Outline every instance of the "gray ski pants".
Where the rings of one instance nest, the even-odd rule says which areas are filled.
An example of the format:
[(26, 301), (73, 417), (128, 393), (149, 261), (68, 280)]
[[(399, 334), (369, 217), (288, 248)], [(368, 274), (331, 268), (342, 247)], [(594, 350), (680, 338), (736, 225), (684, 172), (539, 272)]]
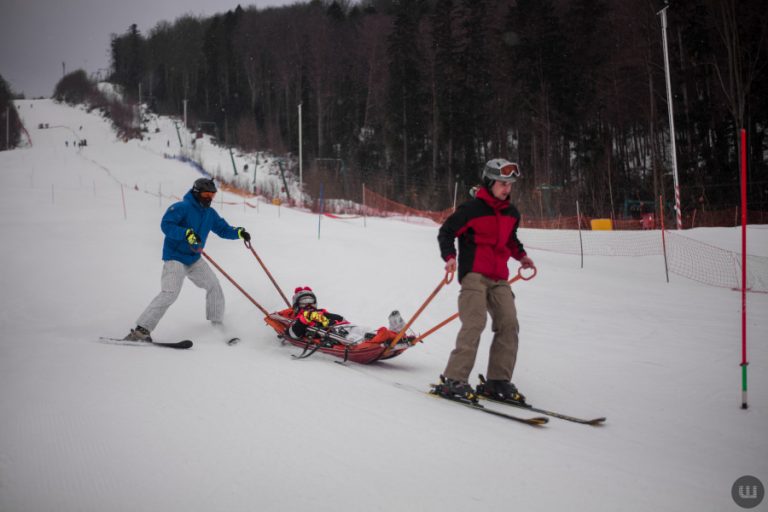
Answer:
[(478, 273), (468, 273), (462, 280), (458, 302), (459, 308), (459, 317), (462, 325), (457, 336), (456, 345), (450, 356), (444, 373), (444, 377), (467, 383), (475, 361), (481, 335), (487, 323), (487, 313), (491, 313), (493, 337), (491, 345), (486, 378), (511, 381), (517, 357), (519, 327), (513, 294), (507, 281), (494, 281)]
[(152, 301), (136, 321), (138, 325), (150, 331), (154, 330), (157, 325), (168, 309), (177, 299), (181, 290), (185, 277), (187, 277), (198, 287), (206, 290), (206, 319), (216, 322), (222, 322), (225, 308), (225, 299), (218, 280), (208, 264), (202, 258), (191, 265), (186, 265), (174, 260), (169, 260), (164, 262), (161, 279), (161, 291)]

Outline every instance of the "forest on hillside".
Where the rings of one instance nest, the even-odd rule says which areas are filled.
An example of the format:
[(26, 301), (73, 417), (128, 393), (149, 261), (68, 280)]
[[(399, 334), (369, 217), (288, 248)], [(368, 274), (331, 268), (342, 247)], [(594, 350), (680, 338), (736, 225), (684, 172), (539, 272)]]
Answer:
[[(186, 16), (159, 23), (144, 35), (133, 25), (111, 39), (111, 81), (121, 84), (130, 98), (148, 103), (158, 113), (181, 116), (186, 101), (189, 126), (216, 135), (221, 144), (298, 156), (300, 127), (304, 173), (309, 193), (316, 194), (319, 182), (324, 180), (326, 194), (360, 200), (361, 184), (415, 208), (434, 209), (451, 207), (456, 189), (460, 201), (478, 180), (484, 161), (499, 156), (518, 162), (524, 175), (514, 190), (521, 210), (535, 216), (573, 215), (578, 199), (583, 214), (621, 217), (662, 196), (667, 203), (673, 198), (672, 160), (659, 0), (367, 0), (360, 2), (316, 1), (265, 10), (241, 5), (211, 18)], [(768, 11), (761, 0), (672, 0), (666, 12), (670, 76), (673, 95), (676, 153), (683, 211), (727, 208), (739, 204), (739, 128), (748, 132), (749, 205), (752, 210), (768, 210)]]

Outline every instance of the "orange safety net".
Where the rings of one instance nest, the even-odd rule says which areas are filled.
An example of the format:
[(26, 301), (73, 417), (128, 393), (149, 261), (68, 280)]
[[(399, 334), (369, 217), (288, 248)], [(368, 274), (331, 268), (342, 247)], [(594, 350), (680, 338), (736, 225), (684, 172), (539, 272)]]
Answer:
[(453, 212), (453, 208), (440, 211), (419, 210), (391, 200), (379, 194), (364, 186), (364, 206), (366, 214), (370, 216), (391, 217), (397, 216), (423, 218), (431, 219), (436, 223), (441, 224)]

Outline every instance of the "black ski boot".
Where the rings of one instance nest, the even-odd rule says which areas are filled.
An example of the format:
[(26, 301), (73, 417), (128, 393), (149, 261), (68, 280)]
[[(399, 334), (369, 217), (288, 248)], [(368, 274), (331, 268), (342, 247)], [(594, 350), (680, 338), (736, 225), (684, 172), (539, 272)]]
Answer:
[(527, 406), (525, 400), (525, 396), (521, 394), (515, 385), (509, 381), (490, 379), (486, 380), (481, 378), (481, 383), (477, 388), (477, 394), (485, 396), (497, 400), (509, 402), (514, 402), (520, 405)]
[(436, 385), (435, 384), (434, 393), (447, 398), (456, 398), (477, 402), (478, 399), (472, 387), (466, 382), (452, 379), (448, 379), (441, 375), (440, 378), (441, 383)]

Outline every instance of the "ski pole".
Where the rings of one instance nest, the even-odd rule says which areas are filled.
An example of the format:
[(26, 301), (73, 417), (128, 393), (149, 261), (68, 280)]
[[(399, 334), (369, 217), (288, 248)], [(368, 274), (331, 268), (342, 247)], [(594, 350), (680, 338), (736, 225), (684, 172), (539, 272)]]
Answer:
[(244, 241), (245, 246), (250, 249), (250, 250), (257, 260), (281, 296), (285, 302), (289, 308), (291, 304), (279, 286), (276, 282), (272, 275), (256, 252), (251, 245), (250, 241)]
[(269, 316), (270, 313), (255, 300), (228, 274), (201, 248), (200, 250), (193, 249), (193, 251), (200, 253), (223, 275), (244, 295), (266, 316)]
[(426, 307), (434, 298), (442, 288), (444, 285), (448, 284), (453, 280), (454, 272), (449, 272), (447, 270), (445, 275), (439, 284), (404, 327), (390, 343), (388, 347), (382, 352), (382, 357), (386, 356), (397, 344), (407, 331), (412, 324), (418, 317)]
[[(421, 341), (428, 336), (454, 320), (459, 316), (458, 312), (453, 315), (449, 317), (424, 333), (415, 338), (412, 343), (414, 344)], [(513, 278), (508, 281), (509, 285), (521, 279), (527, 281), (531, 279), (536, 276), (537, 271), (535, 267), (533, 267), (533, 272), (530, 276), (524, 277), (522, 274), (522, 267), (520, 267), (517, 274)]]

